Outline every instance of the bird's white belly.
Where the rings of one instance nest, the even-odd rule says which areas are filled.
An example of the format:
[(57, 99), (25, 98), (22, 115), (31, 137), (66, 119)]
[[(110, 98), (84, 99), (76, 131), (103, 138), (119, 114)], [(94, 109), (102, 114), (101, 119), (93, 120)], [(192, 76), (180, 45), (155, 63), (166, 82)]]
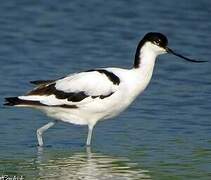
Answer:
[(99, 98), (94, 101), (83, 106), (83, 105), (79, 106), (79, 108), (72, 108), (74, 109), (68, 108), (58, 108), (50, 107), (43, 109), (46, 114), (50, 117), (66, 122), (80, 125), (95, 124), (98, 120), (108, 119), (116, 116), (123, 111), (131, 104), (132, 100), (125, 97), (125, 94), (121, 94), (122, 91), (120, 91), (115, 93), (109, 97), (102, 99)]

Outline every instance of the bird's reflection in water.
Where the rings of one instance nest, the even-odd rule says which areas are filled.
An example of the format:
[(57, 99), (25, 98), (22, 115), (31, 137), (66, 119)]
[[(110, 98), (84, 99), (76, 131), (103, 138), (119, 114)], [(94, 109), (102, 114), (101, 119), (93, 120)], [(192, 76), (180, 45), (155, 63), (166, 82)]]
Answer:
[(49, 154), (45, 154), (45, 152), (41, 149), (38, 150), (37, 168), (39, 175), (39, 179), (64, 180), (69, 180), (67, 179), (76, 180), (132, 180), (151, 179), (148, 173), (148, 171), (138, 168), (137, 164), (129, 161), (128, 159), (124, 158), (106, 156), (99, 153), (92, 153), (90, 148), (87, 148), (87, 151), (78, 153), (66, 154), (59, 154), (49, 157)]

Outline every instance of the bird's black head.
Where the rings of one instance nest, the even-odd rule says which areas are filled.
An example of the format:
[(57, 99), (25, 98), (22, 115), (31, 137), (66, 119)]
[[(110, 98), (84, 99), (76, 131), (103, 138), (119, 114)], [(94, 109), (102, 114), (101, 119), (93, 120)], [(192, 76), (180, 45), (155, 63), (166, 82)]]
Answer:
[(163, 48), (165, 49), (166, 48), (168, 44), (168, 40), (166, 36), (160, 33), (154, 32), (150, 32), (149, 34), (148, 32), (140, 42), (142, 46), (147, 42), (149, 42), (153, 43), (153, 44)]
[[(168, 46), (168, 40), (166, 36), (161, 33), (155, 32), (148, 32), (139, 43), (137, 47), (137, 48), (135, 56), (134, 67), (137, 68), (139, 67), (141, 61), (140, 57), (141, 51), (143, 46), (147, 47), (148, 44), (148, 51), (154, 52), (154, 53), (156, 56), (161, 54), (168, 53), (172, 54), (188, 61), (199, 63), (202, 62), (207, 62), (205, 61), (197, 61), (193, 59), (188, 58), (182, 55), (175, 52), (171, 49)], [(144, 52), (146, 50), (145, 48)]]
[(160, 55), (158, 54), (166, 53), (166, 49), (168, 42), (168, 40), (165, 35), (162, 34), (157, 32), (150, 32), (146, 34), (139, 43), (136, 50), (135, 58), (134, 67), (139, 67), (140, 63), (140, 56), (141, 50), (144, 45), (148, 43), (151, 44), (150, 48), (156, 52), (154, 53)]

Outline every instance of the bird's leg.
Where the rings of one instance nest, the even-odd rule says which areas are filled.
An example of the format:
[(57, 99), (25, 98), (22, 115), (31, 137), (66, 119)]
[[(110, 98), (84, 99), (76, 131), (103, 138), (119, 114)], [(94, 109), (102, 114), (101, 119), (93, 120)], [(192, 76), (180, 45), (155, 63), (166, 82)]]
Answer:
[(54, 125), (55, 125), (56, 121), (51, 121), (53, 122), (50, 122), (47, 124), (38, 129), (37, 130), (37, 134), (38, 144), (39, 146), (43, 146), (43, 142), (42, 135), (45, 131)]
[(91, 145), (91, 141), (93, 128), (95, 126), (88, 126), (88, 134), (87, 138), (86, 145), (89, 146)]

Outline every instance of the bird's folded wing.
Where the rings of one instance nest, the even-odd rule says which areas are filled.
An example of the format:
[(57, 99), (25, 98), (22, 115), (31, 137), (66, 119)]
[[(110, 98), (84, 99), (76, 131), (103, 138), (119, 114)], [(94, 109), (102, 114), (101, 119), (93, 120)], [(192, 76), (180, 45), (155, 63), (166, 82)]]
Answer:
[(112, 95), (117, 90), (120, 80), (115, 74), (107, 70), (99, 69), (101, 70), (92, 70), (75, 74), (73, 74), (58, 80), (50, 82), (49, 84), (42, 84), (28, 93), (27, 95), (18, 97), (21, 99), (33, 101), (38, 101), (44, 105), (50, 106), (69, 105), (82, 105), (82, 104), (97, 100), (97, 98), (103, 99), (108, 97)]

